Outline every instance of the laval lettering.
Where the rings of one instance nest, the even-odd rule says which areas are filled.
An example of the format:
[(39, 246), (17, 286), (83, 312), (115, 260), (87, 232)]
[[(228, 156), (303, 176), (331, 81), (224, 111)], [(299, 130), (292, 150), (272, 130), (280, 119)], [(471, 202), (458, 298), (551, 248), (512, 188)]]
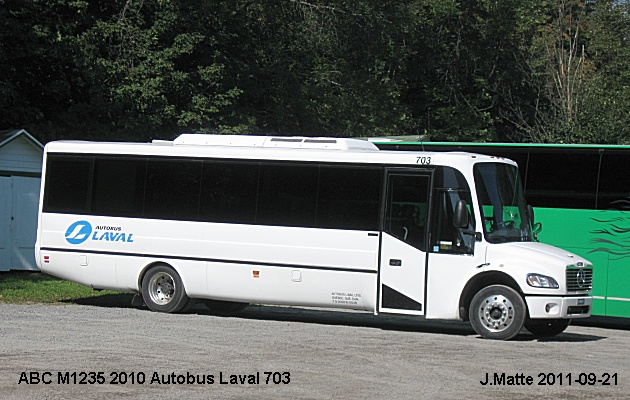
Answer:
[(133, 242), (133, 233), (115, 232), (111, 232), (107, 231), (103, 232), (95, 230), (92, 236), (92, 240), (97, 240), (102, 241), (102, 240), (114, 242), (125, 242), (129, 243)]
[(92, 235), (92, 240), (116, 242), (127, 242), (129, 243), (133, 242), (133, 234), (129, 233), (121, 232), (123, 227), (117, 226), (96, 226)]

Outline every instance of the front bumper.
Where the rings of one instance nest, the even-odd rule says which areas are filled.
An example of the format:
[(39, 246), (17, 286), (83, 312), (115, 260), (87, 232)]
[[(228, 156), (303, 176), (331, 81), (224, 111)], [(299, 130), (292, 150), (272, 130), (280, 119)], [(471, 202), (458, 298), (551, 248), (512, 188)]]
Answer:
[(525, 300), (527, 304), (529, 312), (529, 317), (533, 319), (541, 318), (551, 318), (555, 319), (570, 318), (583, 318), (590, 317), (592, 306), (592, 297), (588, 296), (574, 297), (551, 297), (529, 296), (525, 296)]

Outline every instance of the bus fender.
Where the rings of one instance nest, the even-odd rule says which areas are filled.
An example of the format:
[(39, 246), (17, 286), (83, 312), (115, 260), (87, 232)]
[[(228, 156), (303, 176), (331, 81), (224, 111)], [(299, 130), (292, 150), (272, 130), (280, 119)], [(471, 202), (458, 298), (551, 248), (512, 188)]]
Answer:
[(476, 293), (483, 288), (492, 285), (500, 284), (510, 287), (519, 293), (524, 298), (521, 288), (513, 278), (504, 272), (494, 270), (481, 273), (474, 276), (468, 281), (461, 293), (459, 303), (459, 318), (464, 321), (469, 321), (469, 307), (472, 300)]

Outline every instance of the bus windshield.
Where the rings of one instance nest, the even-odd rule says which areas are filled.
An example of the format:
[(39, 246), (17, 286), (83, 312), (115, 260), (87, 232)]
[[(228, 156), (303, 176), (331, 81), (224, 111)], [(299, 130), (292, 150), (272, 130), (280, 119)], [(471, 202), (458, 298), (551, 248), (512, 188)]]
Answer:
[(487, 241), (492, 243), (515, 242), (523, 242), (532, 240), (531, 226), (528, 216), (525, 198), (519, 177), (517, 168), (511, 165), (499, 163), (480, 163), (474, 166), (474, 175), (478, 198), (480, 205), (483, 223), (484, 234)]

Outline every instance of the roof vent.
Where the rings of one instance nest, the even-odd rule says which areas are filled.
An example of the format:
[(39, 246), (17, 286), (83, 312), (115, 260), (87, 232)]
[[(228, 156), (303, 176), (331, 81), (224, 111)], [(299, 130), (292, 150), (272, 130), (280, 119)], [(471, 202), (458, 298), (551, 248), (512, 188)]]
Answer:
[(172, 142), (176, 145), (196, 145), (219, 146), (242, 147), (258, 147), (273, 148), (316, 149), (357, 150), (363, 150), (378, 151), (378, 148), (373, 144), (363, 140), (344, 138), (321, 138), (299, 137), (277, 137), (257, 136), (235, 135), (190, 134), (182, 134)]

